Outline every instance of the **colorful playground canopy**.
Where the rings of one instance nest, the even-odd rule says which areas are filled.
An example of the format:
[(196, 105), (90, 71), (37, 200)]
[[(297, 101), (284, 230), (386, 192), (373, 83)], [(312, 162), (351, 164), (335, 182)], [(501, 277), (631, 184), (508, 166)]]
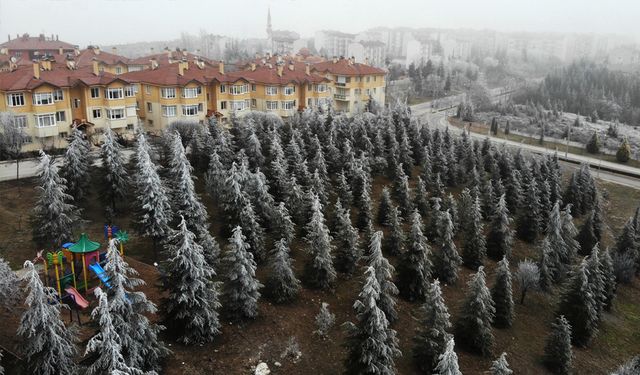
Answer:
[(90, 241), (86, 233), (82, 233), (78, 241), (67, 249), (73, 253), (87, 253), (95, 251), (100, 248), (100, 243), (94, 241)]

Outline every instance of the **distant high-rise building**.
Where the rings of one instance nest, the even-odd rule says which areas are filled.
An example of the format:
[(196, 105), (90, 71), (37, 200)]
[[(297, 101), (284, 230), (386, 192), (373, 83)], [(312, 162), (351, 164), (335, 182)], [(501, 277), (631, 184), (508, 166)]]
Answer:
[(282, 30), (273, 30), (270, 11), (270, 7), (268, 10), (267, 23), (267, 51), (276, 54), (289, 54), (295, 52), (294, 47), (301, 43), (295, 43), (300, 40), (300, 35), (294, 31)]
[(337, 31), (327, 30), (315, 32), (315, 49), (322, 55), (329, 57), (349, 57), (348, 48), (349, 44), (355, 42), (356, 34), (350, 34)]

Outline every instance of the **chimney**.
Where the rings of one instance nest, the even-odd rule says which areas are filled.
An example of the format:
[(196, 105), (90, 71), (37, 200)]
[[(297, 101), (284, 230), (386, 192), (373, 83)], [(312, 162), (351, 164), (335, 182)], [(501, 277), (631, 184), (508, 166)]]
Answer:
[(60, 35), (56, 34), (56, 41), (59, 41), (59, 36)]
[(184, 61), (183, 63), (182, 61), (178, 63), (178, 73), (180, 76), (184, 76), (184, 72), (185, 68)]
[(337, 56), (333, 56), (332, 61), (334, 64), (337, 63), (338, 60)]
[(289, 61), (289, 69), (290, 71), (294, 71), (295, 66), (293, 62), (294, 61)]
[(188, 53), (187, 49), (183, 49), (182, 51), (182, 55), (185, 56), (189, 55), (188, 54)]
[(224, 67), (224, 62), (225, 61), (221, 60), (219, 62), (219, 73), (221, 74), (225, 74)]
[(1, 49), (0, 47), (0, 55), (7, 55), (8, 53), (8, 49), (6, 47), (2, 47)]
[(96, 55), (99, 55), (100, 53), (100, 47), (98, 46), (93, 46), (92, 49), (93, 49), (93, 53)]
[(283, 73), (284, 66), (282, 64), (278, 64), (280, 65), (277, 65), (277, 73), (279, 77), (282, 77)]
[(150, 61), (151, 70), (154, 70), (158, 68), (158, 64), (156, 59), (154, 58), (153, 57)]
[(58, 50), (58, 54), (60, 55), (64, 54), (62, 53), (64, 52), (62, 47), (59, 47)]
[(256, 52), (254, 56), (254, 58), (257, 59), (255, 60), (260, 59), (261, 55), (260, 57), (260, 53)]
[(306, 63), (308, 64), (305, 64), (305, 71), (306, 75), (310, 75), (310, 64)]
[(74, 52), (76, 56), (80, 55), (80, 50), (78, 45), (75, 45), (74, 48)]
[(113, 54), (117, 54), (117, 47), (112, 47), (112, 52)]
[(369, 58), (367, 57), (366, 56), (364, 64), (365, 63), (367, 65), (369, 65)]
[(99, 76), (100, 72), (99, 71), (99, 63), (98, 61), (94, 59), (92, 62), (92, 69), (93, 73), (95, 76)]
[(150, 49), (150, 53), (153, 54), (154, 54), (154, 47), (151, 47)]
[(256, 65), (255, 63), (251, 63), (251, 71), (255, 71), (256, 69)]
[(35, 79), (40, 79), (40, 66), (38, 62), (36, 61), (34, 61), (33, 64), (33, 75)]

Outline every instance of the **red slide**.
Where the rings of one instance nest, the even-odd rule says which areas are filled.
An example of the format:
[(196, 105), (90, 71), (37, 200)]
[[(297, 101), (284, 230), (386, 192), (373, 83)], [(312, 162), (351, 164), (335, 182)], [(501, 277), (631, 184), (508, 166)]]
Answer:
[(73, 287), (68, 287), (64, 290), (73, 297), (74, 301), (80, 308), (80, 309), (84, 309), (88, 307), (89, 306), (89, 302)]

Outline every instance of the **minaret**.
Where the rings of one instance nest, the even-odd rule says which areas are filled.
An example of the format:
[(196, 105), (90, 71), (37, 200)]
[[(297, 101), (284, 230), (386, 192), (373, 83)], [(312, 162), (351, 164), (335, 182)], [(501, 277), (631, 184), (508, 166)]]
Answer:
[(272, 29), (270, 7), (268, 9), (267, 26), (267, 30), (266, 28), (267, 34), (267, 47), (269, 50), (269, 52), (273, 52), (273, 48)]

